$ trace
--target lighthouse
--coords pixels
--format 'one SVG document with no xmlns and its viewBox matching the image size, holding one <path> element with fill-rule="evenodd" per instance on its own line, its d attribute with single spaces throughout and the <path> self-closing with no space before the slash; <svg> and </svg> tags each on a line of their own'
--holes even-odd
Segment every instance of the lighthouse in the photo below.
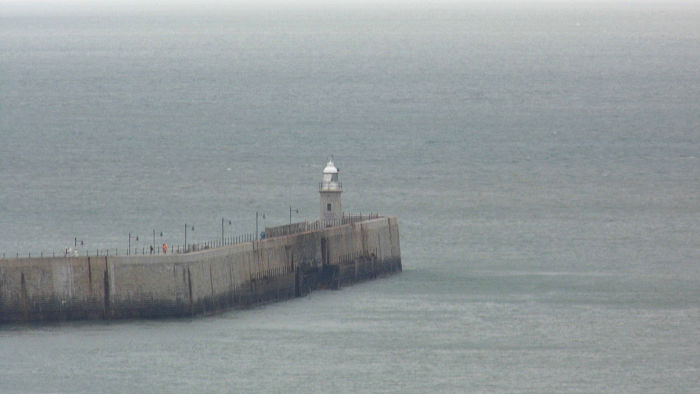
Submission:
<svg viewBox="0 0 700 394">
<path fill-rule="evenodd" d="M 339 171 L 335 166 L 331 158 L 323 170 L 323 179 L 319 186 L 320 198 L 320 214 L 319 219 L 324 227 L 340 224 L 343 214 L 342 215 L 341 201 L 342 185 L 339 181 L 338 177 Z"/>
</svg>

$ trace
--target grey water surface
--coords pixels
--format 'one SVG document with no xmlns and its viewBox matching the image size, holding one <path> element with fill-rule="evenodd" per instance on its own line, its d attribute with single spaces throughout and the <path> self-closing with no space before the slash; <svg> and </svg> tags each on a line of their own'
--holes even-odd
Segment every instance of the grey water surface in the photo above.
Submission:
<svg viewBox="0 0 700 394">
<path fill-rule="evenodd" d="M 222 217 L 226 236 L 255 232 L 255 212 L 266 212 L 259 225 L 276 225 L 294 221 L 316 219 L 321 171 L 330 154 L 341 169 L 344 211 L 391 214 L 399 218 L 404 272 L 396 276 L 263 307 L 193 319 L 0 326 L 0 392 L 696 392 L 700 386 L 700 8 L 696 3 L 595 2 L 410 6 L 209 8 L 157 13 L 95 8 L 71 12 L 15 8 L 0 17 L 0 252 L 8 257 L 59 253 L 82 240 L 81 253 L 126 249 L 130 232 L 133 248 L 144 250 L 154 242 L 182 245 L 186 223 L 190 241 L 220 238 Z"/>
</svg>

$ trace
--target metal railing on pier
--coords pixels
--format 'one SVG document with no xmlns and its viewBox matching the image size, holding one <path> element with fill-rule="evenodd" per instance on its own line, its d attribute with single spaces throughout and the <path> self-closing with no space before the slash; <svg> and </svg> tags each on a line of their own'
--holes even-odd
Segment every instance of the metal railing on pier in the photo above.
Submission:
<svg viewBox="0 0 700 394">
<path fill-rule="evenodd" d="M 255 241 L 255 235 L 251 233 L 248 233 L 237 236 L 224 238 L 223 240 L 219 239 L 196 243 L 192 243 L 185 246 L 181 249 L 179 245 L 178 246 L 174 253 L 186 253 L 199 251 L 244 243 L 252 242 Z"/>
<path fill-rule="evenodd" d="M 381 217 L 378 213 L 372 213 L 364 215 L 360 213 L 361 214 L 353 214 L 343 215 L 342 219 L 332 220 L 319 220 L 312 222 L 308 222 L 308 221 L 273 227 L 265 227 L 265 237 L 269 238 L 282 236 L 305 232 L 318 230 L 331 227 L 335 227 L 354 223 L 378 218 Z"/>
<path fill-rule="evenodd" d="M 200 251 L 255 241 L 259 239 L 253 233 L 246 233 L 241 235 L 215 239 L 201 242 L 187 243 L 186 245 L 174 244 L 149 245 L 132 248 L 102 248 L 90 249 L 81 247 L 67 248 L 59 250 L 41 251 L 37 253 L 4 253 L 0 254 L 0 260 L 31 258 L 46 258 L 92 256 L 116 256 L 180 254 Z M 265 238 L 276 237 L 340 226 L 383 217 L 377 213 L 360 214 L 344 214 L 341 219 L 333 220 L 318 220 L 311 222 L 306 221 L 279 226 L 265 228 Z"/>
<path fill-rule="evenodd" d="M 130 248 L 98 248 L 94 249 L 82 248 L 66 248 L 61 250 L 41 251 L 38 253 L 21 253 L 17 252 L 13 254 L 1 253 L 0 260 L 31 258 L 64 258 L 85 256 L 89 257 L 110 256 L 162 255 L 188 253 L 256 241 L 253 233 L 246 233 L 240 235 L 227 237 L 206 241 L 196 242 L 185 245 L 173 244 L 153 245 Z"/>
</svg>

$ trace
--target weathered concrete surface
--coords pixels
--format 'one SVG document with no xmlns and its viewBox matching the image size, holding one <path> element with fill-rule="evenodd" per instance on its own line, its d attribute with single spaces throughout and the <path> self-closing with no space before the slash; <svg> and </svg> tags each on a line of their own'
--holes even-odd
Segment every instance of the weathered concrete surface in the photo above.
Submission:
<svg viewBox="0 0 700 394">
<path fill-rule="evenodd" d="M 185 254 L 144 256 L 43 258 L 0 260 L 0 323 L 51 320 L 174 317 L 211 313 L 234 307 L 238 307 L 302 296 L 317 288 L 333 288 L 390 273 L 402 271 L 397 218 L 383 217 L 351 224 Z"/>
</svg>

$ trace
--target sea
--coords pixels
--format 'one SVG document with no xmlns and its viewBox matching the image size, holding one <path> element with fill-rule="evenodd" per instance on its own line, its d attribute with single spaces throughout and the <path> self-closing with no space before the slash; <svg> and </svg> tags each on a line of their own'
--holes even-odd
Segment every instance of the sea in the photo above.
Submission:
<svg viewBox="0 0 700 394">
<path fill-rule="evenodd" d="M 303 298 L 203 317 L 181 319 L 65 322 L 0 326 L 0 392 L 295 392 L 696 393 L 700 387 L 700 23 L 700 3 L 689 1 L 500 1 L 457 2 L 229 3 L 0 2 L 0 254 L 6 258 L 60 255 L 72 247 L 82 255 L 140 253 L 155 245 L 198 242 L 252 233 L 265 227 L 318 218 L 318 183 L 329 158 L 340 168 L 345 213 L 377 213 L 398 217 L 403 268 L 400 274 L 331 291 L 317 291 Z"/>
</svg>

